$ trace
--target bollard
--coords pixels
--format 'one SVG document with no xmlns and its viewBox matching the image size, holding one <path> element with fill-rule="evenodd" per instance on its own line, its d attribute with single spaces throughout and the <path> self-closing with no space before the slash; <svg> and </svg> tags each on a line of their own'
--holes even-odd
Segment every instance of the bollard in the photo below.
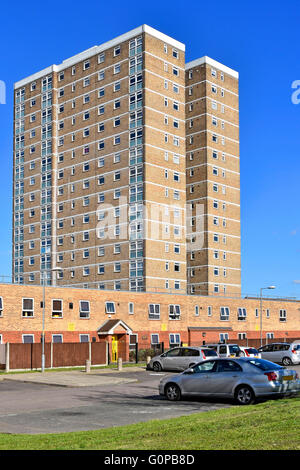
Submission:
<svg viewBox="0 0 300 470">
<path fill-rule="evenodd" d="M 122 358 L 118 358 L 118 370 L 121 371 L 122 369 Z"/>
<path fill-rule="evenodd" d="M 91 367 L 91 362 L 90 360 L 86 360 L 86 366 L 85 371 L 86 373 L 90 373 Z"/>
<path fill-rule="evenodd" d="M 10 344 L 8 343 L 6 343 L 5 354 L 5 372 L 9 372 L 10 370 L 10 357 L 9 350 Z"/>
<path fill-rule="evenodd" d="M 151 357 L 152 356 L 147 356 L 146 359 L 146 364 L 148 365 L 150 363 Z"/>
</svg>

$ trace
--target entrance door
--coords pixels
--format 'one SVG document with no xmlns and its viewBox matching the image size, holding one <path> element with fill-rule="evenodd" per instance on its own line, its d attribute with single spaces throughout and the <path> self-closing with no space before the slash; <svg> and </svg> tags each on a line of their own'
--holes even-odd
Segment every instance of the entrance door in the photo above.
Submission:
<svg viewBox="0 0 300 470">
<path fill-rule="evenodd" d="M 113 335 L 112 338 L 112 362 L 117 362 L 118 358 L 118 337 L 117 335 Z"/>
</svg>

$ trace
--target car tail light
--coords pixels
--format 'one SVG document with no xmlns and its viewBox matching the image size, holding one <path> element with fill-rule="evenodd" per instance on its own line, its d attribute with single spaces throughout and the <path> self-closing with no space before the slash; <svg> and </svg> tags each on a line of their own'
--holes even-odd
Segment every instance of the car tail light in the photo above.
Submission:
<svg viewBox="0 0 300 470">
<path fill-rule="evenodd" d="M 295 378 L 297 381 L 299 379 L 299 375 L 296 371 Z"/>
<path fill-rule="evenodd" d="M 250 355 L 247 350 L 245 350 L 246 356 L 250 357 Z"/>
<path fill-rule="evenodd" d="M 202 353 L 204 361 L 206 358 L 205 354 L 204 353 L 203 351 Z"/>
<path fill-rule="evenodd" d="M 296 354 L 297 351 L 294 349 L 293 349 L 290 351 L 294 354 Z"/>
<path fill-rule="evenodd" d="M 276 381 L 277 379 L 277 374 L 274 372 L 267 372 L 263 374 L 267 376 L 269 381 Z"/>
</svg>

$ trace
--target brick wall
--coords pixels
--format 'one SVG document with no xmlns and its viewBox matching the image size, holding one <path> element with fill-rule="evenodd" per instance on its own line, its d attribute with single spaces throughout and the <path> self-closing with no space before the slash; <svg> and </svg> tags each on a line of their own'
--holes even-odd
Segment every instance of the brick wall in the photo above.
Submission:
<svg viewBox="0 0 300 470">
<path fill-rule="evenodd" d="M 240 333 L 246 333 L 249 339 L 260 338 L 260 299 L 251 299 L 158 293 L 144 293 L 105 291 L 86 289 L 47 287 L 45 299 L 45 331 L 46 342 L 50 342 L 53 334 L 63 334 L 63 342 L 80 342 L 79 334 L 88 334 L 90 342 L 94 338 L 99 341 L 97 331 L 104 322 L 109 319 L 109 314 L 105 312 L 105 305 L 107 301 L 114 302 L 115 312 L 110 318 L 123 320 L 143 344 L 151 344 L 151 334 L 159 334 L 159 342 L 164 342 L 168 347 L 170 334 L 180 334 L 180 340 L 185 343 L 191 342 L 218 341 L 221 333 L 228 333 L 230 341 L 238 339 Z M 23 334 L 32 334 L 35 342 L 40 342 L 41 336 L 43 311 L 41 304 L 43 297 L 43 289 L 39 286 L 27 286 L 0 284 L 0 295 L 3 300 L 3 311 L 0 317 L 0 333 L 2 342 L 23 342 Z M 300 301 L 276 300 L 264 299 L 263 304 L 263 338 L 266 338 L 266 333 L 273 333 L 274 338 L 289 338 L 300 337 Z M 22 298 L 34 298 L 34 315 L 30 317 L 22 317 Z M 63 306 L 62 318 L 52 318 L 52 299 L 61 299 Z M 89 318 L 79 318 L 79 300 L 90 301 L 90 313 Z M 148 304 L 160 304 L 160 315 L 158 319 L 149 319 Z M 169 318 L 169 305 L 180 305 L 180 318 L 175 320 Z M 229 320 L 220 320 L 220 307 L 228 307 L 230 311 Z M 246 308 L 247 315 L 245 320 L 238 320 L 237 311 L 241 307 Z M 280 321 L 279 310 L 286 310 L 286 321 Z M 129 303 L 133 303 L 134 313 L 129 313 Z M 270 311 L 267 319 L 267 310 Z"/>
</svg>

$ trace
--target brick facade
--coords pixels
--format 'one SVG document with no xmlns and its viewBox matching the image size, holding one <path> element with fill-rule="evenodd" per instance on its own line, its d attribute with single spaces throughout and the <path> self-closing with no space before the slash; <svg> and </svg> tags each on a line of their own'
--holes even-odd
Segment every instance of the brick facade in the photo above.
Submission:
<svg viewBox="0 0 300 470">
<path fill-rule="evenodd" d="M 203 340 L 207 342 L 220 340 L 220 334 L 227 333 L 229 341 L 239 339 L 239 334 L 245 333 L 248 339 L 260 339 L 260 298 L 254 299 L 159 293 L 147 292 L 141 293 L 106 291 L 88 289 L 49 287 L 45 291 L 45 334 L 46 342 L 51 342 L 54 334 L 62 335 L 62 342 L 80 342 L 80 335 L 88 335 L 89 341 L 101 341 L 97 331 L 109 319 L 118 319 L 123 321 L 137 337 L 139 344 L 146 348 L 151 346 L 151 335 L 158 335 L 159 342 L 164 342 L 167 348 L 170 344 L 170 335 L 180 335 L 180 342 L 191 344 L 202 344 Z M 39 342 L 41 338 L 43 309 L 41 303 L 43 299 L 43 288 L 39 286 L 25 286 L 1 284 L 0 289 L 3 304 L 3 308 L 0 318 L 0 333 L 2 342 L 22 342 L 25 334 L 34 336 L 34 342 Z M 275 338 L 291 338 L 300 337 L 300 301 L 263 299 L 262 308 L 262 336 L 265 343 L 267 333 L 272 333 Z M 22 299 L 34 299 L 33 316 L 22 317 Z M 62 300 L 62 317 L 53 318 L 52 300 Z M 79 301 L 89 301 L 89 314 L 84 318 L 80 318 Z M 221 307 L 229 307 L 228 318 L 220 320 Z M 178 319 L 174 319 L 173 310 L 170 314 L 170 305 L 179 305 Z M 246 315 L 243 320 L 238 320 L 238 308 L 246 308 Z M 106 313 L 106 302 L 114 302 L 114 313 Z M 150 304 L 159 305 L 159 311 L 155 317 L 149 307 Z M 117 329 L 115 333 L 124 335 L 124 331 Z"/>
</svg>

